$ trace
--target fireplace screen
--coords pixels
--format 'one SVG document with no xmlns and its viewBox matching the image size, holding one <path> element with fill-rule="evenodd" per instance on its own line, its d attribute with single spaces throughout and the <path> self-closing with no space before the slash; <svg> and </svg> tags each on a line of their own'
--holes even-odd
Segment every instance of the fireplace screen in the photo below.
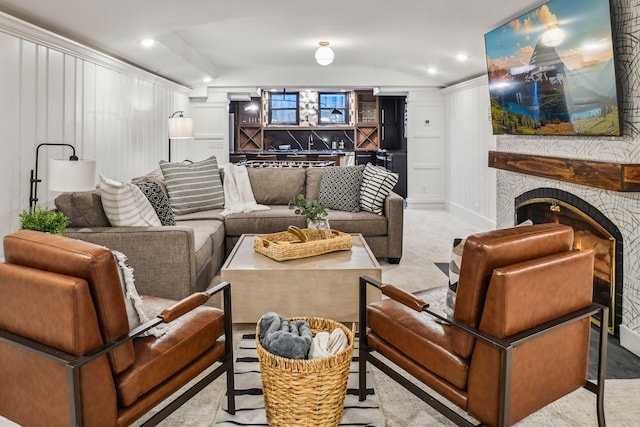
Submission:
<svg viewBox="0 0 640 427">
<path fill-rule="evenodd" d="M 569 225 L 574 229 L 574 249 L 590 249 L 594 251 L 594 278 L 593 301 L 609 307 L 610 308 L 609 333 L 614 334 L 616 330 L 615 316 L 616 266 L 616 238 L 593 218 L 571 204 L 556 199 L 546 198 L 531 198 L 516 205 L 516 218 L 517 224 L 529 219 L 535 224 L 552 222 Z M 599 321 L 594 319 L 594 323 L 599 324 Z"/>
</svg>

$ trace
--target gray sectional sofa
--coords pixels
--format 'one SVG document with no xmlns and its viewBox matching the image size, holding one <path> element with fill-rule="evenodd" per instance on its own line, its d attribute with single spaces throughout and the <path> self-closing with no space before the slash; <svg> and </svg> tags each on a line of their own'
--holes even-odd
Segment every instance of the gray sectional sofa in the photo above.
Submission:
<svg viewBox="0 0 640 427">
<path fill-rule="evenodd" d="M 263 234 L 284 231 L 290 225 L 305 227 L 305 218 L 294 213 L 288 206 L 288 202 L 299 194 L 304 194 L 307 199 L 317 199 L 324 169 L 265 168 L 261 169 L 247 169 L 256 202 L 270 206 L 269 210 L 232 214 L 222 217 L 221 210 L 202 211 L 175 217 L 176 225 L 143 227 L 111 227 L 104 213 L 98 192 L 65 193 L 56 198 L 56 206 L 71 218 L 71 226 L 64 235 L 100 244 L 125 254 L 134 270 L 137 288 L 141 294 L 180 299 L 194 292 L 206 289 L 229 253 L 242 234 Z M 386 258 L 392 263 L 398 263 L 402 255 L 403 221 L 404 199 L 395 193 L 391 193 L 385 198 L 383 215 L 364 211 L 352 212 L 330 210 L 329 219 L 331 228 L 349 233 L 362 233 L 374 255 L 379 258 Z"/>
</svg>

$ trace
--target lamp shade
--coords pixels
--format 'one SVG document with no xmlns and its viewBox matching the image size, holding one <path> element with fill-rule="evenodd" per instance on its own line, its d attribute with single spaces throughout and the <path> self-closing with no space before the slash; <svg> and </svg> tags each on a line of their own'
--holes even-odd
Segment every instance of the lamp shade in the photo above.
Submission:
<svg viewBox="0 0 640 427">
<path fill-rule="evenodd" d="M 84 191 L 95 189 L 96 164 L 95 160 L 80 160 L 58 159 L 49 159 L 48 170 L 48 186 L 51 191 L 67 192 Z"/>
<path fill-rule="evenodd" d="M 168 119 L 168 131 L 170 139 L 185 139 L 194 137 L 194 126 L 192 118 L 178 117 L 173 117 Z"/>
<path fill-rule="evenodd" d="M 320 47 L 316 50 L 315 55 L 315 59 L 317 63 L 324 66 L 328 65 L 332 63 L 334 58 L 334 54 L 333 50 L 329 47 L 329 43 L 324 41 L 320 43 Z"/>
</svg>

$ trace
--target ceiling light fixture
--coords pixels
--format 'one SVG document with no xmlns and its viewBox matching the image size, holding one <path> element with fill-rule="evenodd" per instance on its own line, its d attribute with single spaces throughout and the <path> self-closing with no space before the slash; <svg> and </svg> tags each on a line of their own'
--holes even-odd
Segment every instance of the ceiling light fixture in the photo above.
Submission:
<svg viewBox="0 0 640 427">
<path fill-rule="evenodd" d="M 316 50 L 315 55 L 315 59 L 318 64 L 324 66 L 328 65 L 332 63 L 334 59 L 334 54 L 333 50 L 329 46 L 329 42 L 325 41 L 319 42 L 320 47 Z"/>
<path fill-rule="evenodd" d="M 203 82 L 206 83 L 208 83 L 212 81 L 212 78 L 208 76 L 207 76 L 203 78 Z"/>
<path fill-rule="evenodd" d="M 463 62 L 467 60 L 469 56 L 463 53 L 459 53 L 456 55 L 456 59 L 461 62 Z"/>
<path fill-rule="evenodd" d="M 432 67 L 430 67 L 426 69 L 427 73 L 433 75 L 437 73 L 437 72 L 436 68 Z"/>
<path fill-rule="evenodd" d="M 141 41 L 140 40 L 140 44 L 144 47 L 148 47 L 147 48 L 151 47 L 155 44 L 155 40 L 151 39 L 145 39 Z"/>
</svg>

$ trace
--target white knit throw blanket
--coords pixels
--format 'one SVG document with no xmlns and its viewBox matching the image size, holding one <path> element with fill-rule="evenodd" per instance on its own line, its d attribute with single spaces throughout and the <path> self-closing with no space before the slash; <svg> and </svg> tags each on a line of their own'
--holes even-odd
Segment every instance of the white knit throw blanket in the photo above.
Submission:
<svg viewBox="0 0 640 427">
<path fill-rule="evenodd" d="M 142 299 L 138 293 L 135 284 L 133 269 L 127 263 L 127 258 L 125 254 L 115 250 L 111 250 L 117 263 L 119 269 L 123 290 L 129 323 L 131 329 L 149 321 L 149 318 L 145 312 Z M 166 326 L 161 324 L 150 329 L 143 334 L 145 336 L 154 335 L 152 336 L 160 337 L 166 333 Z"/>
<path fill-rule="evenodd" d="M 249 178 L 246 166 L 230 164 L 223 165 L 224 171 L 224 181 L 223 185 L 225 200 L 225 207 L 221 214 L 223 216 L 234 213 L 244 213 L 256 211 L 269 210 L 268 206 L 258 204 L 255 199 Z"/>
</svg>

